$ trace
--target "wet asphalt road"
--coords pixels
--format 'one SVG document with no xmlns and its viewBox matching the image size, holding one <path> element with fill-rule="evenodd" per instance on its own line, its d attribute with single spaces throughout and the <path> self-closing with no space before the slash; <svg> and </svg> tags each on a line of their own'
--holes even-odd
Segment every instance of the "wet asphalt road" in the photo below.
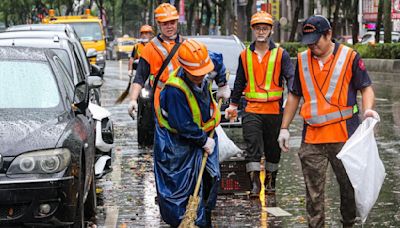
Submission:
<svg viewBox="0 0 400 228">
<path fill-rule="evenodd" d="M 112 114 L 115 130 L 115 141 L 116 145 L 113 155 L 113 171 L 102 178 L 97 183 L 100 193 L 98 195 L 98 227 L 170 227 L 162 222 L 155 199 L 156 194 L 152 164 L 152 154 L 150 149 L 137 149 L 136 121 L 132 120 L 127 113 L 127 99 L 123 104 L 113 105 L 116 98 L 123 92 L 127 85 L 127 61 L 108 61 L 106 69 L 105 82 L 102 88 L 102 106 L 106 107 Z M 277 206 L 292 214 L 292 216 L 284 217 L 275 217 L 262 212 L 259 201 L 237 196 L 219 196 L 216 209 L 213 213 L 213 227 L 307 227 L 305 207 L 305 194 L 302 174 L 297 152 L 300 144 L 302 123 L 297 116 L 291 128 L 291 152 L 282 155 L 277 182 L 277 194 L 276 198 Z M 378 200 L 371 212 L 364 227 L 399 227 L 400 221 L 400 152 L 400 83 L 397 75 L 381 73 L 371 73 L 377 97 L 377 110 L 380 114 L 382 121 L 376 128 L 376 137 L 380 154 L 385 166 L 387 175 Z M 326 190 L 326 227 L 340 227 L 339 195 L 336 181 L 332 170 L 328 170 Z M 241 129 L 226 129 L 227 133 L 238 145 L 242 145 Z M 362 227 L 358 223 L 355 227 Z"/>
</svg>

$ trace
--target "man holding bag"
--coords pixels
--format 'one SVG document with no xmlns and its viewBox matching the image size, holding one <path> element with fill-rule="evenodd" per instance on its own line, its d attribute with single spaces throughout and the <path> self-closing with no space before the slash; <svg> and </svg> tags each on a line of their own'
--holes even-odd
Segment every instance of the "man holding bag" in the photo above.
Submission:
<svg viewBox="0 0 400 228">
<path fill-rule="evenodd" d="M 325 218 L 324 203 L 324 191 L 327 166 L 330 162 L 340 187 L 341 209 L 343 227 L 353 227 L 356 216 L 356 209 L 354 191 L 341 161 L 336 157 L 345 143 L 358 127 L 360 123 L 358 115 L 359 111 L 356 98 L 357 91 L 361 91 L 362 99 L 363 116 L 379 119 L 378 113 L 372 109 L 374 105 L 374 92 L 371 86 L 371 82 L 363 61 L 357 52 L 332 40 L 332 30 L 329 22 L 325 17 L 318 15 L 313 15 L 304 22 L 302 42 L 308 45 L 308 50 L 298 54 L 298 61 L 293 85 L 288 98 L 285 109 L 278 141 L 281 148 L 286 153 L 289 149 L 289 133 L 288 128 L 295 114 L 302 96 L 305 103 L 301 106 L 300 115 L 304 118 L 303 138 L 299 152 L 306 188 L 306 203 L 309 227 L 324 227 Z"/>
</svg>

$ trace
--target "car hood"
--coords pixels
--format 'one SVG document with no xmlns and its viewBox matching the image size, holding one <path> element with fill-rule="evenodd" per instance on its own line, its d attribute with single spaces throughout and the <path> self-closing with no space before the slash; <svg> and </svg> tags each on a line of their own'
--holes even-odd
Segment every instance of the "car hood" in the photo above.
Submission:
<svg viewBox="0 0 400 228">
<path fill-rule="evenodd" d="M 63 133 L 68 121 L 68 116 L 66 113 L 61 115 L 55 112 L 42 112 L 30 111 L 24 112 L 18 111 L 14 112 L 0 111 L 0 152 L 2 156 L 16 156 L 21 153 L 28 151 L 38 150 L 42 149 L 55 148 L 59 139 Z"/>
</svg>

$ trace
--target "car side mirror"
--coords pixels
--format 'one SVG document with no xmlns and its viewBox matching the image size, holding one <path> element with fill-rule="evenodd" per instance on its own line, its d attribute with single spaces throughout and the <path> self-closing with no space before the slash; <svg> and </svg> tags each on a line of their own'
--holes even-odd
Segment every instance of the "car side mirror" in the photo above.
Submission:
<svg viewBox="0 0 400 228">
<path fill-rule="evenodd" d="M 92 58 L 97 56 L 97 51 L 93 48 L 91 48 L 87 50 L 86 57 L 88 58 Z"/>
<path fill-rule="evenodd" d="M 133 66 L 132 66 L 134 70 L 136 70 L 139 62 L 138 58 L 137 60 L 134 60 L 133 62 Z"/>
<path fill-rule="evenodd" d="M 102 77 L 103 75 L 103 73 L 101 69 L 98 65 L 94 64 L 91 64 L 91 75 L 96 76 L 98 76 Z"/>
<path fill-rule="evenodd" d="M 74 95 L 74 102 L 72 105 L 74 112 L 80 113 L 83 114 L 88 107 L 89 100 L 88 91 L 88 86 L 86 82 L 87 81 L 81 81 L 75 86 Z"/>
<path fill-rule="evenodd" d="M 103 81 L 101 77 L 92 75 L 88 76 L 88 80 L 87 78 L 89 90 L 92 89 L 98 88 L 102 86 L 103 85 Z"/>
</svg>

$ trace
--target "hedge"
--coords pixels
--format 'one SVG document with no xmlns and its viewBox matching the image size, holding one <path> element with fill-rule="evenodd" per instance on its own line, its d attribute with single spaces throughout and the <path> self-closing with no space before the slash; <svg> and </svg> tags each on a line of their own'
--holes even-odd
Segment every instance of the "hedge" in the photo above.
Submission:
<svg viewBox="0 0 400 228">
<path fill-rule="evenodd" d="M 382 44 L 361 44 L 351 45 L 345 44 L 350 47 L 351 47 L 357 51 L 361 56 L 363 58 L 387 59 L 400 59 L 400 43 L 386 43 Z M 280 45 L 288 52 L 291 57 L 297 57 L 297 53 L 306 50 L 307 46 L 297 42 L 286 42 Z M 250 42 L 245 42 L 246 46 L 250 44 Z"/>
</svg>

